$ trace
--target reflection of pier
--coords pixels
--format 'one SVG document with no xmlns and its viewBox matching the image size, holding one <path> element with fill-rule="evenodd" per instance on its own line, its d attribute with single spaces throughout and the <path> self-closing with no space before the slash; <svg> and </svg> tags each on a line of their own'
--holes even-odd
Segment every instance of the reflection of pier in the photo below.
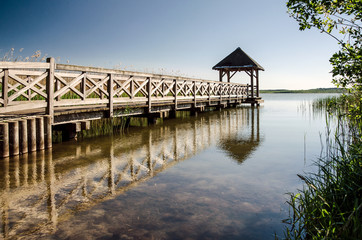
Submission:
<svg viewBox="0 0 362 240">
<path fill-rule="evenodd" d="M 214 144 L 220 144 L 224 146 L 229 142 L 233 142 L 233 147 L 227 150 L 240 159 L 242 153 L 234 149 L 244 149 L 243 141 L 248 143 L 253 142 L 253 148 L 244 151 L 247 156 L 259 143 L 259 128 L 258 117 L 253 117 L 256 109 L 246 108 L 238 108 L 217 112 L 213 112 L 194 118 L 186 119 L 177 119 L 166 122 L 162 125 L 140 130 L 127 137 L 130 141 L 121 137 L 107 138 L 101 139 L 104 145 L 84 142 L 76 145 L 64 144 L 56 146 L 53 154 L 49 151 L 37 152 L 0 161 L 0 191 L 1 237 L 6 239 L 18 236 L 26 236 L 34 233 L 54 231 L 58 222 L 70 216 L 74 213 L 93 206 L 100 202 L 113 198 L 117 195 L 152 177 L 183 160 L 187 159 Z M 63 151 L 56 151 L 56 147 L 61 147 Z"/>
</svg>

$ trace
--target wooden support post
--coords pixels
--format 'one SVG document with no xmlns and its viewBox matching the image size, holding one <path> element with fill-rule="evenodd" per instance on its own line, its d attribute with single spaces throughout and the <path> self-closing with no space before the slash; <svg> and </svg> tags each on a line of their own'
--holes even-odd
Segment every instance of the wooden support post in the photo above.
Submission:
<svg viewBox="0 0 362 240">
<path fill-rule="evenodd" d="M 231 101 L 231 94 L 232 90 L 231 92 L 232 88 L 231 90 L 232 87 L 229 83 L 228 88 L 229 101 L 229 105 Z"/>
<path fill-rule="evenodd" d="M 148 81 L 148 112 L 149 114 L 152 110 L 152 106 L 151 102 L 152 98 L 152 80 L 149 76 Z"/>
<path fill-rule="evenodd" d="M 9 126 L 7 122 L 4 122 L 0 123 L 0 156 L 4 158 L 7 157 L 9 157 Z"/>
<path fill-rule="evenodd" d="M 113 111 L 114 109 L 113 105 L 114 91 L 113 80 L 114 76 L 113 74 L 109 74 L 108 77 L 109 77 L 108 84 L 108 92 L 109 98 L 108 107 L 109 109 L 108 114 L 111 119 L 114 115 Z"/>
<path fill-rule="evenodd" d="M 57 92 L 60 88 L 60 81 L 57 79 L 55 79 L 55 92 Z M 57 100 L 55 101 L 58 101 L 62 98 L 59 96 L 58 95 L 55 99 Z"/>
<path fill-rule="evenodd" d="M 134 79 L 132 75 L 132 78 L 130 82 L 130 90 L 131 98 L 133 101 L 134 97 Z"/>
<path fill-rule="evenodd" d="M 222 89 L 222 85 L 220 82 L 219 87 L 219 91 L 220 97 L 219 95 L 220 101 L 220 105 L 222 101 L 222 91 L 221 87 Z"/>
<path fill-rule="evenodd" d="M 9 124 L 9 136 L 10 144 L 9 142 L 10 150 L 10 155 L 14 156 L 19 155 L 19 125 L 18 121 L 14 120 L 16 121 L 10 121 Z"/>
<path fill-rule="evenodd" d="M 254 98 L 254 80 L 253 69 L 251 69 L 251 76 L 250 74 L 251 82 L 251 98 Z"/>
<path fill-rule="evenodd" d="M 256 96 L 259 97 L 259 70 L 256 70 Z"/>
<path fill-rule="evenodd" d="M 211 84 L 212 83 L 208 82 L 208 97 L 209 105 L 211 105 Z"/>
<path fill-rule="evenodd" d="M 29 152 L 33 152 L 37 150 L 36 141 L 36 122 L 35 118 L 29 118 L 27 119 L 28 137 L 28 150 Z"/>
<path fill-rule="evenodd" d="M 43 117 L 36 117 L 36 140 L 37 150 L 43 150 L 44 148 L 44 121 Z"/>
<path fill-rule="evenodd" d="M 194 107 L 195 109 L 197 105 L 196 94 L 197 90 L 196 81 L 193 81 L 193 85 L 194 99 Z"/>
<path fill-rule="evenodd" d="M 231 71 L 227 70 L 227 79 L 229 83 L 230 81 L 230 72 Z"/>
<path fill-rule="evenodd" d="M 76 133 L 81 132 L 82 128 L 81 126 L 81 122 L 77 122 L 73 124 L 74 126 L 75 131 Z"/>
<path fill-rule="evenodd" d="M 81 124 L 81 129 L 84 130 L 89 130 L 90 128 L 90 121 L 82 121 Z"/>
<path fill-rule="evenodd" d="M 219 70 L 219 81 L 222 82 L 223 74 L 223 70 Z"/>
<path fill-rule="evenodd" d="M 53 148 L 52 147 L 52 120 L 51 116 L 44 116 L 44 123 L 45 139 L 45 149 Z"/>
<path fill-rule="evenodd" d="M 82 94 L 81 98 L 82 98 L 83 101 L 85 101 L 86 97 L 86 81 L 87 75 L 86 77 L 86 72 L 82 72 L 82 74 L 84 74 L 82 79 L 81 82 L 80 87 L 80 91 Z M 100 92 L 100 94 L 103 94 L 101 92 Z M 101 99 L 102 99 L 102 95 L 101 95 Z"/>
<path fill-rule="evenodd" d="M 178 110 L 177 109 L 177 94 L 178 96 L 177 87 L 177 79 L 174 79 L 174 111 Z M 175 116 L 176 118 L 176 115 Z"/>
<path fill-rule="evenodd" d="M 19 119 L 19 124 L 20 136 L 19 134 L 20 140 L 20 153 L 23 154 L 27 153 L 28 151 L 28 135 L 27 120 L 25 119 L 21 119 L 20 121 Z"/>
<path fill-rule="evenodd" d="M 53 58 L 47 58 L 47 62 L 51 65 L 50 66 L 48 70 L 48 75 L 46 84 L 47 98 L 47 103 L 46 114 L 51 116 L 52 120 L 53 119 L 54 113 L 54 79 L 55 63 L 55 59 Z"/>
<path fill-rule="evenodd" d="M 31 89 L 28 89 L 27 94 L 28 101 L 31 101 Z M 31 83 L 31 79 L 29 75 L 27 77 L 27 83 L 30 84 Z"/>
<path fill-rule="evenodd" d="M 6 69 L 5 68 L 4 73 L 2 84 L 2 96 L 4 103 L 3 102 L 3 107 L 7 107 L 8 103 L 8 87 L 9 75 L 9 71 L 10 70 Z"/>
</svg>

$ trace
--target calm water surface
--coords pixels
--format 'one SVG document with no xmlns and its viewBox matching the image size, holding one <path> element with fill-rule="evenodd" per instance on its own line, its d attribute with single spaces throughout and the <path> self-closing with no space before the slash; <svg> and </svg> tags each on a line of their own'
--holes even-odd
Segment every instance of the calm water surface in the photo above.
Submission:
<svg viewBox="0 0 362 240">
<path fill-rule="evenodd" d="M 228 239 L 274 239 L 274 233 L 282 234 L 283 225 L 280 221 L 288 215 L 285 193 L 296 189 L 302 185 L 295 174 L 311 170 L 311 164 L 320 154 L 324 134 L 325 118 L 323 113 L 313 113 L 309 104 L 313 99 L 328 96 L 311 94 L 264 94 L 265 103 L 260 108 L 242 107 L 201 114 L 197 117 L 188 117 L 166 120 L 162 124 L 149 127 L 131 128 L 125 135 L 99 138 L 77 142 L 69 142 L 55 145 L 52 150 L 0 161 L 0 239 Z"/>
</svg>

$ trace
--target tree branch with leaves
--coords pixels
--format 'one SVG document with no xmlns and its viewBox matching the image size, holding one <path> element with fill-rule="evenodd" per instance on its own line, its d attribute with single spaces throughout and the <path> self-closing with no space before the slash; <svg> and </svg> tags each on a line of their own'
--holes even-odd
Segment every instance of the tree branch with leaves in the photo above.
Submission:
<svg viewBox="0 0 362 240">
<path fill-rule="evenodd" d="M 348 89 L 353 99 L 349 105 L 349 110 L 348 114 L 361 125 L 362 97 L 362 36 L 361 32 L 362 26 L 362 0 L 288 0 L 287 5 L 289 15 L 299 23 L 299 29 L 302 31 L 308 29 L 315 28 L 335 39 L 338 43 L 340 48 L 329 60 L 332 66 L 333 83 L 337 86 Z"/>
</svg>

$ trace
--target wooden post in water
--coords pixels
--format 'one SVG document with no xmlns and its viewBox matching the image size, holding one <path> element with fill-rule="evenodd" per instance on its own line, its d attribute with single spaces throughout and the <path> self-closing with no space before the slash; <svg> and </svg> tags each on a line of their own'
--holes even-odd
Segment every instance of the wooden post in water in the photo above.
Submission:
<svg viewBox="0 0 362 240">
<path fill-rule="evenodd" d="M 47 149 L 52 148 L 52 120 L 51 116 L 44 116 L 44 124 L 45 142 L 45 149 Z"/>
<path fill-rule="evenodd" d="M 18 121 L 14 120 L 16 121 L 9 121 L 9 136 L 10 144 L 9 142 L 10 148 L 10 155 L 14 156 L 19 155 L 19 125 Z"/>
<path fill-rule="evenodd" d="M 43 150 L 44 148 L 44 122 L 43 117 L 36 117 L 36 142 L 37 150 Z"/>
<path fill-rule="evenodd" d="M 28 137 L 28 150 L 29 152 L 33 152 L 36 151 L 37 147 L 36 146 L 36 122 L 35 118 L 29 118 L 27 119 Z"/>
<path fill-rule="evenodd" d="M 28 135 L 27 120 L 25 119 L 21 119 L 20 121 L 19 119 L 19 124 L 20 136 L 19 134 L 20 140 L 20 153 L 23 154 L 27 153 L 28 151 Z"/>
<path fill-rule="evenodd" d="M 0 143 L 0 151 L 1 157 L 6 158 L 4 157 L 9 157 L 9 127 L 7 122 L 1 122 L 0 125 L 0 138 L 1 136 Z"/>
</svg>

